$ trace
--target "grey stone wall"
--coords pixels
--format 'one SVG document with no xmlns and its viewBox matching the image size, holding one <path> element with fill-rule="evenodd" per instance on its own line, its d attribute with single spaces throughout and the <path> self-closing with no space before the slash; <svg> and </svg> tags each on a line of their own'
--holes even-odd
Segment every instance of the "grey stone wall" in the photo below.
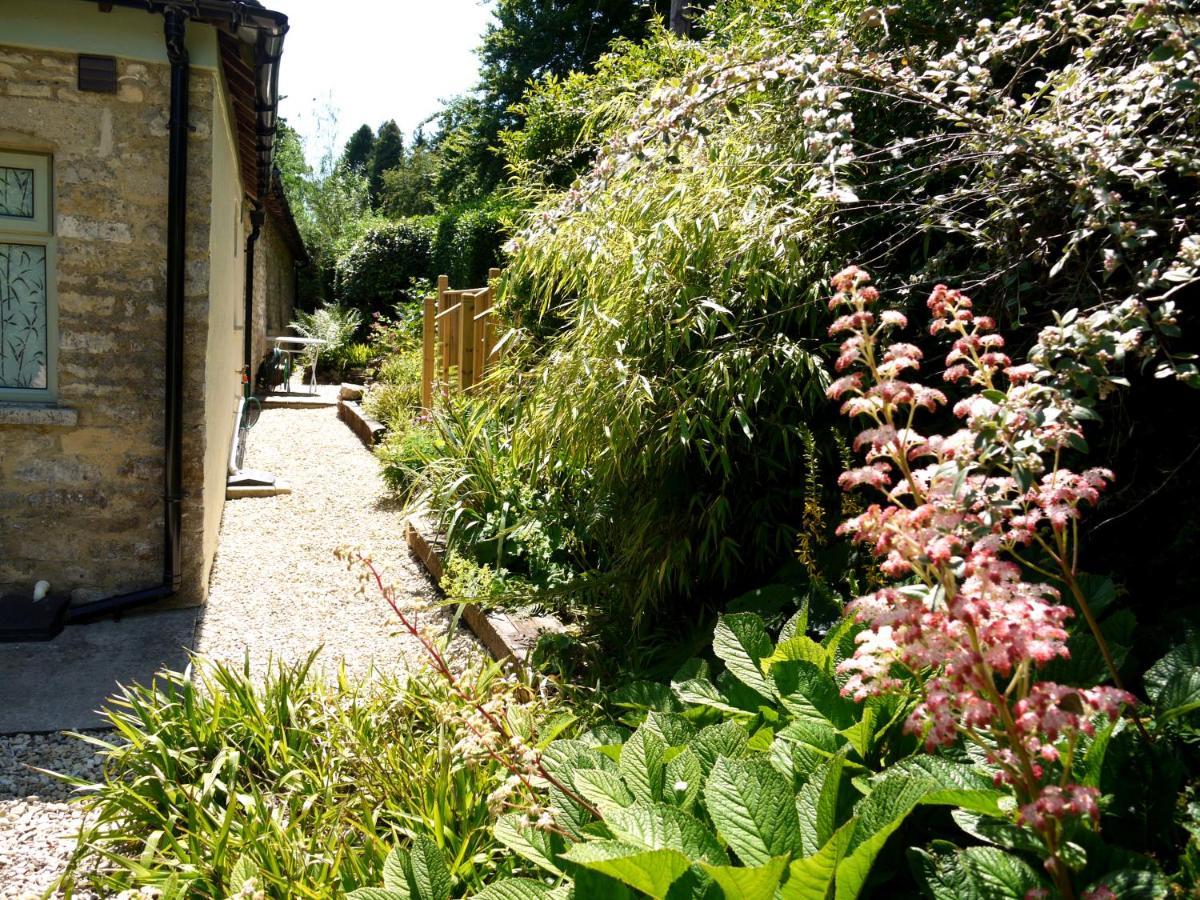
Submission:
<svg viewBox="0 0 1200 900">
<path fill-rule="evenodd" d="M 264 337 L 290 333 L 287 327 L 294 317 L 295 285 L 294 256 L 274 217 L 268 214 L 256 248 L 254 309 L 255 321 L 253 356 L 255 370 L 269 349 Z"/>
<path fill-rule="evenodd" d="M 0 148 L 52 153 L 57 251 L 59 405 L 75 412 L 63 425 L 0 424 L 0 592 L 28 589 L 34 581 L 45 577 L 56 591 L 73 591 L 77 600 L 158 584 L 162 570 L 162 502 L 165 251 L 169 66 L 120 60 L 118 94 L 80 93 L 76 88 L 76 56 L 0 46 Z M 192 77 L 187 278 L 185 417 L 185 590 L 179 602 L 197 603 L 205 592 L 197 533 L 202 519 L 202 493 L 196 490 L 203 468 L 205 360 L 214 73 L 195 70 Z"/>
</svg>

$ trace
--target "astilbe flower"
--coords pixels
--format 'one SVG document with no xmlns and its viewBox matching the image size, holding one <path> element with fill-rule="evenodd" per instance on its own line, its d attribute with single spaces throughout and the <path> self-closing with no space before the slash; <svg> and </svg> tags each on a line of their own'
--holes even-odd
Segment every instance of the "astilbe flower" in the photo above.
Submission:
<svg viewBox="0 0 1200 900">
<path fill-rule="evenodd" d="M 867 628 L 858 635 L 856 653 L 839 666 L 845 693 L 859 700 L 904 686 L 899 673 L 918 674 L 922 693 L 904 727 L 923 737 L 928 751 L 965 738 L 985 748 L 998 784 L 1010 786 L 1018 801 L 1017 821 L 1039 833 L 1047 849 L 1046 865 L 1062 892 L 1071 894 L 1067 870 L 1059 858 L 1064 823 L 1071 818 L 1099 822 L 1098 790 L 1071 782 L 1071 760 L 1081 736 L 1092 736 L 1097 718 L 1115 718 L 1133 697 L 1117 687 L 1081 689 L 1033 679 L 1039 666 L 1068 656 L 1066 622 L 1074 614 L 1055 585 L 1026 580 L 1019 562 L 1021 549 L 1035 544 L 1063 566 L 1063 581 L 1086 611 L 1075 577 L 1070 528 L 1084 507 L 1094 506 L 1114 475 L 1101 468 L 1077 474 L 1058 465 L 1059 451 L 1082 436 L 1070 399 L 1060 388 L 1041 383 L 1037 366 L 1014 366 L 992 319 L 975 313 L 969 297 L 940 285 L 929 296 L 930 333 L 951 338 L 944 379 L 975 390 L 952 407 L 962 426 L 950 435 L 921 435 L 915 427 L 919 409 L 934 410 L 949 403 L 942 392 L 901 379 L 921 366 L 921 350 L 910 344 L 891 341 L 892 331 L 908 324 L 902 313 L 869 309 L 880 297 L 866 272 L 852 265 L 834 277 L 831 309 L 841 313 L 830 334 L 846 334 L 836 367 L 844 373 L 827 390 L 849 416 L 865 416 L 870 422 L 853 443 L 867 465 L 844 472 L 839 482 L 845 490 L 867 485 L 884 498 L 843 523 L 838 531 L 872 548 L 886 577 L 908 581 L 853 600 L 850 608 Z"/>
</svg>

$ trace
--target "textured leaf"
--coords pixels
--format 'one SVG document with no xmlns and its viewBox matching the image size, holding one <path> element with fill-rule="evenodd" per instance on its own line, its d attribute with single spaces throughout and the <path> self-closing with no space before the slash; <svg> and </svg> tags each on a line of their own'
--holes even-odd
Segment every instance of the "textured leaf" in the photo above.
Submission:
<svg viewBox="0 0 1200 900">
<path fill-rule="evenodd" d="M 836 755 L 821 766 L 795 796 L 802 841 L 802 852 L 813 855 L 830 840 L 836 829 L 836 818 L 837 804 L 845 758 Z"/>
<path fill-rule="evenodd" d="M 1030 853 L 1038 857 L 1045 852 L 1042 842 L 1031 832 L 1014 824 L 1010 820 L 981 815 L 956 808 L 951 813 L 952 818 L 967 834 L 981 841 L 1007 849 Z"/>
<path fill-rule="evenodd" d="M 749 737 L 745 728 L 735 722 L 725 722 L 703 728 L 690 743 L 689 748 L 696 758 L 705 776 L 711 771 L 718 757 L 725 756 L 734 759 L 742 757 L 746 753 Z"/>
<path fill-rule="evenodd" d="M 664 799 L 670 804 L 685 810 L 691 810 L 699 796 L 704 778 L 704 773 L 694 753 L 689 748 L 684 751 L 667 763 L 665 776 Z M 682 784 L 684 789 L 679 789 Z"/>
<path fill-rule="evenodd" d="M 436 843 L 426 835 L 418 834 L 409 852 L 412 882 L 416 887 L 415 896 L 421 900 L 449 900 L 451 889 L 451 877 L 443 853 Z"/>
<path fill-rule="evenodd" d="M 858 804 L 855 811 L 857 822 L 844 858 L 839 865 L 836 878 L 836 899 L 843 900 L 856 897 L 865 883 L 876 857 L 890 836 L 917 805 L 923 803 L 958 805 L 980 812 L 994 815 L 999 813 L 999 791 L 959 787 L 960 784 L 977 784 L 981 776 L 969 766 L 953 763 L 937 757 L 913 757 L 896 766 L 873 785 L 871 793 Z"/>
<path fill-rule="evenodd" d="M 553 741 L 543 752 L 542 762 L 548 772 L 567 786 L 574 789 L 574 776 L 576 772 L 587 769 L 598 769 L 615 773 L 618 765 L 603 753 L 581 742 L 572 740 Z M 558 820 L 574 837 L 582 837 L 581 829 L 594 819 L 590 812 L 562 791 L 552 786 L 549 791 L 553 804 L 564 813 Z"/>
<path fill-rule="evenodd" d="M 735 705 L 707 678 L 697 678 L 672 684 L 672 688 L 681 703 L 690 705 L 707 707 L 732 716 L 750 716 L 753 712 Z"/>
<path fill-rule="evenodd" d="M 259 877 L 259 870 L 247 854 L 243 854 L 237 860 L 229 876 L 229 884 L 239 890 L 246 882 Z"/>
<path fill-rule="evenodd" d="M 762 660 L 773 652 L 773 643 L 761 618 L 751 613 L 735 613 L 720 617 L 714 633 L 713 653 L 724 662 L 729 672 L 739 681 L 767 700 L 774 698 L 776 693 L 774 685 L 763 672 Z"/>
<path fill-rule="evenodd" d="M 522 825 L 518 814 L 510 813 L 499 817 L 493 828 L 493 835 L 498 841 L 518 855 L 545 870 L 556 875 L 563 874 L 555 859 L 556 853 L 556 841 L 560 846 L 563 840 L 547 831 Z M 385 863 L 385 885 L 391 886 L 387 879 L 387 869 Z"/>
<path fill-rule="evenodd" d="M 746 865 L 764 865 L 776 856 L 795 853 L 800 850 L 800 829 L 793 793 L 789 784 L 769 763 L 761 760 L 741 760 L 719 757 L 705 784 L 704 795 L 707 810 L 722 837 Z"/>
<path fill-rule="evenodd" d="M 860 707 L 851 700 L 842 697 L 838 686 L 832 675 L 812 663 L 801 660 L 789 660 L 773 665 L 771 672 L 783 706 L 794 719 L 820 725 L 832 723 L 835 729 L 849 728 L 859 720 Z"/>
<path fill-rule="evenodd" d="M 619 773 L 635 799 L 644 803 L 652 803 L 662 800 L 665 774 L 665 745 L 657 734 L 643 726 L 636 730 L 622 748 L 618 765 Z"/>
<path fill-rule="evenodd" d="M 587 801 L 606 813 L 609 809 L 627 806 L 634 802 L 635 798 L 617 773 L 596 769 L 585 769 L 576 772 L 573 781 L 575 790 Z"/>
<path fill-rule="evenodd" d="M 1147 671 L 1144 677 L 1147 695 L 1153 703 L 1158 714 L 1166 719 L 1189 713 L 1200 707 L 1200 637 L 1190 634 L 1188 641 L 1173 648 Z"/>
<path fill-rule="evenodd" d="M 671 884 L 690 867 L 687 857 L 677 851 L 668 849 L 650 850 L 616 841 L 606 840 L 577 844 L 562 855 L 571 862 L 615 879 L 653 898 L 665 898 Z"/>
<path fill-rule="evenodd" d="M 818 643 L 805 635 L 801 634 L 779 643 L 772 654 L 764 661 L 767 669 L 779 662 L 791 660 L 801 660 L 809 662 L 824 670 L 829 670 L 829 659 L 826 649 Z"/>
<path fill-rule="evenodd" d="M 796 636 L 805 634 L 808 628 L 809 614 L 809 604 L 806 597 L 802 602 L 799 610 L 788 619 L 781 629 L 777 639 L 779 643 L 785 642 Z"/>
<path fill-rule="evenodd" d="M 545 885 L 533 879 L 519 878 L 511 878 L 488 885 L 484 890 L 474 896 L 474 900 L 541 900 L 551 897 L 551 889 Z"/>
<path fill-rule="evenodd" d="M 395 847 L 384 860 L 382 875 L 384 887 L 390 890 L 401 892 L 407 896 L 409 891 L 409 875 L 410 859 L 408 851 L 401 847 Z"/>
<path fill-rule="evenodd" d="M 669 688 L 660 682 L 646 681 L 639 681 L 624 685 L 610 694 L 610 702 L 617 707 L 639 711 L 653 711 L 668 712 L 677 711 L 679 707 Z"/>
<path fill-rule="evenodd" d="M 778 900 L 825 900 L 835 877 L 837 867 L 843 856 L 856 823 L 852 818 L 835 832 L 832 838 L 817 853 L 790 863 L 787 880 L 780 890 Z"/>
<path fill-rule="evenodd" d="M 605 823 L 620 841 L 652 849 L 675 849 L 692 860 L 701 860 L 716 865 L 728 864 L 728 858 L 715 836 L 695 817 L 677 808 L 661 804 L 653 805 L 637 804 L 625 809 L 614 809 L 605 819 Z"/>
<path fill-rule="evenodd" d="M 983 898 L 1011 898 L 1015 900 L 1023 900 L 1027 892 L 1042 886 L 1042 880 L 1035 870 L 1019 857 L 995 847 L 971 847 L 961 852 L 968 872 Z"/>
<path fill-rule="evenodd" d="M 819 721 L 803 720 L 791 723 L 778 733 L 777 739 L 806 746 L 820 752 L 827 758 L 835 754 L 846 744 L 846 739 L 836 731 L 829 722 L 823 720 Z"/>
<path fill-rule="evenodd" d="M 1022 900 L 1028 892 L 1045 886 L 1045 879 L 1021 858 L 996 847 L 977 846 L 961 850 L 945 842 L 937 841 L 928 849 L 910 849 L 909 857 L 914 873 L 934 900 Z"/>
<path fill-rule="evenodd" d="M 829 758 L 829 754 L 823 753 L 801 743 L 781 739 L 777 736 L 768 754 L 772 765 L 792 783 L 794 790 L 802 787 L 809 779 Z"/>
<path fill-rule="evenodd" d="M 725 898 L 737 898 L 737 900 L 773 900 L 779 883 L 788 863 L 788 856 L 780 856 L 769 861 L 764 865 L 752 867 L 734 866 L 714 866 L 702 862 L 701 869 L 714 880 L 724 893 Z"/>
<path fill-rule="evenodd" d="M 1108 873 L 1093 884 L 1089 889 L 1102 885 L 1106 886 L 1121 900 L 1159 900 L 1168 896 L 1169 888 L 1166 880 L 1161 873 L 1144 869 L 1124 869 Z"/>
<path fill-rule="evenodd" d="M 411 900 L 411 894 L 406 890 L 402 892 L 374 887 L 364 887 L 353 890 L 346 895 L 347 900 Z"/>
<path fill-rule="evenodd" d="M 651 712 L 647 716 L 641 727 L 658 735 L 667 748 L 683 746 L 696 734 L 696 727 L 678 714 Z"/>
</svg>

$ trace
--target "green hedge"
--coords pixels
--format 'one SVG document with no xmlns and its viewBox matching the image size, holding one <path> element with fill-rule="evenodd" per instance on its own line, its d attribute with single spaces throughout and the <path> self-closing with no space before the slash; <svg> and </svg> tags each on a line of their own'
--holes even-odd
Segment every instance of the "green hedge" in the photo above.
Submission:
<svg viewBox="0 0 1200 900">
<path fill-rule="evenodd" d="M 366 321 L 375 313 L 390 314 L 397 305 L 415 302 L 423 295 L 427 283 L 443 273 L 449 276 L 453 288 L 481 287 L 486 285 L 488 269 L 501 265 L 503 255 L 502 246 L 508 237 L 505 219 L 512 209 L 500 201 L 489 199 L 480 204 L 448 210 L 436 215 L 401 219 L 370 230 L 337 261 L 334 282 L 334 293 L 340 305 L 361 310 Z"/>
<path fill-rule="evenodd" d="M 438 216 L 432 253 L 435 275 L 447 274 L 453 288 L 481 287 L 486 285 L 488 269 L 501 265 L 503 255 L 501 248 L 508 236 L 504 220 L 509 208 L 500 201 L 489 199 L 481 204 L 448 210 Z"/>
<path fill-rule="evenodd" d="M 398 220 L 370 230 L 338 260 L 335 277 L 335 293 L 341 305 L 361 310 L 367 319 L 374 312 L 390 312 L 396 305 L 413 302 L 420 297 L 420 285 L 431 277 L 434 229 L 429 221 L 420 219 Z"/>
</svg>

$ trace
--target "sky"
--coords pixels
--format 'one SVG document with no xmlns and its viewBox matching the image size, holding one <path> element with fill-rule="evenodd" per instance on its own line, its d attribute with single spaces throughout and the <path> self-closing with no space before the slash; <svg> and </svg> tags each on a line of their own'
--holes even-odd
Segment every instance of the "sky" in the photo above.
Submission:
<svg viewBox="0 0 1200 900">
<path fill-rule="evenodd" d="M 291 27 L 285 41 L 280 81 L 281 113 L 304 138 L 309 162 L 315 164 L 331 145 L 339 151 L 347 139 L 364 121 L 374 129 L 393 117 L 408 139 L 419 124 L 440 108 L 440 101 L 470 89 L 478 78 L 478 58 L 473 53 L 490 18 L 490 0 L 265 0 L 265 5 L 288 15 Z"/>
</svg>

